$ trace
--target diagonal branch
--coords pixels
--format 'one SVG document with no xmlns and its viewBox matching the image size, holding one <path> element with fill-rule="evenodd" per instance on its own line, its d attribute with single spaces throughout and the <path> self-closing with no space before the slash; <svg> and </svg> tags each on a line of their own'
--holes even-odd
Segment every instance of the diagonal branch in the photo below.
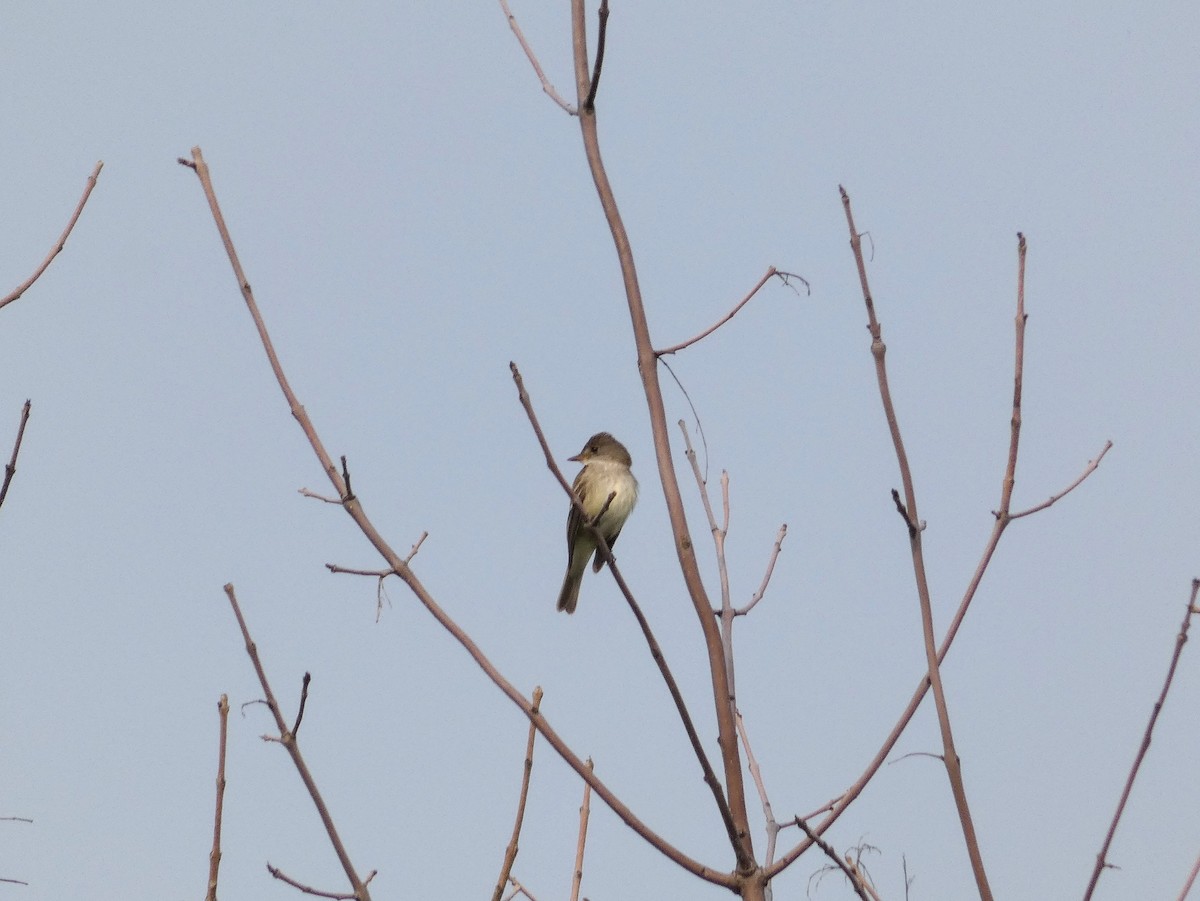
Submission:
<svg viewBox="0 0 1200 901">
<path fill-rule="evenodd" d="M 923 545 L 914 484 L 888 382 L 885 359 L 886 349 L 872 299 L 859 234 L 854 223 L 849 197 L 843 187 L 841 195 L 850 235 L 850 240 L 867 310 L 872 354 L 881 398 L 904 488 L 904 513 L 908 520 L 908 529 L 914 576 L 919 598 L 923 637 L 928 670 L 944 751 L 943 758 L 976 882 L 982 901 L 991 901 L 992 896 L 967 800 L 960 760 L 956 751 L 947 703 L 942 683 L 933 622 L 931 598 L 923 556 Z M 1013 484 L 1017 438 L 1019 432 L 1024 316 L 1023 300 L 1024 238 L 1020 242 L 1021 273 L 1018 292 L 1016 385 L 1014 394 L 1012 452 L 1002 494 L 1001 510 L 1007 510 Z"/>
<path fill-rule="evenodd" d="M 792 273 L 782 272 L 771 266 L 749 293 L 724 316 L 711 326 L 695 336 L 687 340 L 663 349 L 654 351 L 659 356 L 670 355 L 693 345 L 706 338 L 732 319 L 745 306 L 750 302 L 772 277 L 778 277 L 786 284 L 790 286 L 789 278 L 794 278 L 804 283 L 807 288 L 809 283 L 801 277 Z"/>
<path fill-rule="evenodd" d="M 274 718 L 279 734 L 278 740 L 287 751 L 318 812 L 337 857 L 353 890 L 351 895 L 338 897 L 351 897 L 359 901 L 370 901 L 370 893 L 367 887 L 370 877 L 365 880 L 360 879 L 344 845 L 313 777 L 301 753 L 294 733 L 288 730 L 279 705 L 271 689 L 263 666 L 236 597 L 233 584 L 225 584 L 224 589 L 229 600 L 243 637 L 248 655 L 256 672 L 268 706 Z M 280 878 L 272 869 L 272 874 Z"/>
<path fill-rule="evenodd" d="M 1151 742 L 1152 734 L 1167 697 L 1185 644 L 1193 615 L 1200 613 L 1196 605 L 1197 597 L 1200 592 L 1200 579 L 1193 579 L 1191 592 L 1182 622 L 1175 641 L 1174 649 L 1163 686 L 1153 709 L 1118 803 L 1117 807 L 1096 860 L 1084 897 L 1084 901 L 1091 899 L 1102 871 L 1107 865 L 1107 855 L 1133 786 Z"/>
<path fill-rule="evenodd" d="M 342 507 L 385 561 L 431 615 L 466 651 L 487 676 L 529 719 L 560 757 L 585 780 L 618 817 L 660 852 L 691 873 L 714 884 L 729 887 L 735 883 L 735 878 L 706 866 L 678 850 L 646 825 L 591 771 L 525 697 L 500 672 L 469 635 L 444 611 L 404 559 L 389 545 L 368 517 L 359 498 L 348 496 L 345 481 L 320 439 L 303 406 L 299 404 L 284 375 L 218 205 L 210 173 L 197 146 L 192 151 L 192 160 L 181 159 L 180 163 L 194 170 L 199 178 L 242 293 L 278 382 L 293 413 L 342 502 Z"/>
<path fill-rule="evenodd" d="M 590 529 L 598 551 L 604 559 L 640 626 L 653 658 L 668 689 L 702 770 L 705 783 L 709 786 L 731 841 L 735 841 L 736 833 L 731 812 L 723 791 L 701 742 L 690 713 L 678 685 L 648 622 L 634 596 L 625 582 L 602 532 L 591 524 Z M 598 521 L 600 516 L 589 518 L 580 501 L 559 469 L 540 425 L 518 368 L 510 361 L 510 367 L 518 392 L 519 400 L 530 422 L 544 455 L 547 465 L 582 516 L 585 523 Z"/>
<path fill-rule="evenodd" d="M 577 110 L 563 99 L 556 90 L 545 74 L 536 55 L 524 35 L 506 0 L 499 0 L 501 6 L 509 25 L 538 77 L 544 92 L 561 108 L 570 115 L 578 115 Z"/>
<path fill-rule="evenodd" d="M 500 901 L 518 852 L 519 843 L 532 772 L 534 743 L 536 735 L 536 728 L 531 724 L 529 728 L 516 816 L 512 833 L 492 897 L 493 901 Z M 539 708 L 543 695 L 542 687 L 536 686 L 533 693 L 532 702 L 535 709 Z"/>
<path fill-rule="evenodd" d="M 103 161 L 99 161 L 88 178 L 84 191 L 71 217 L 56 243 L 43 261 L 31 276 L 9 294 L 0 298 L 0 308 L 20 298 L 40 277 L 63 249 L 90 196 L 97 182 L 99 174 L 103 166 Z"/>
<path fill-rule="evenodd" d="M 229 704 L 227 695 L 222 694 L 218 705 L 219 721 L 219 748 L 216 784 L 216 804 L 214 820 L 214 834 L 212 848 L 210 852 L 210 866 L 206 901 L 216 901 L 219 866 L 221 858 L 221 838 L 223 815 L 223 801 L 226 784 L 226 758 Z"/>
<path fill-rule="evenodd" d="M 1005 529 L 1014 517 L 1009 514 L 1006 504 L 1011 501 L 1011 493 L 1004 491 L 1015 471 L 1019 414 L 1013 413 L 1013 425 L 1003 481 L 1000 509 L 994 512 L 995 522 L 976 568 L 938 649 L 938 664 L 944 661 L 976 594 Z M 832 825 L 858 796 L 880 768 L 914 715 L 930 686 L 927 673 L 921 679 L 907 705 L 880 748 L 857 780 L 840 795 L 821 809 L 830 811 L 814 829 L 820 835 Z M 793 862 L 811 846 L 813 842 L 805 840 L 793 847 L 775 864 L 768 868 L 768 876 L 774 876 Z M 1022 292 L 1020 299 L 1022 306 L 1017 321 L 1015 360 L 1023 361 L 1024 316 Z M 1093 473 L 1111 445 L 1109 441 L 1095 459 L 1089 462 L 1082 476 L 1058 497 L 1064 495 Z M 1019 397 L 1014 376 L 1014 400 L 1019 403 Z"/>
<path fill-rule="evenodd" d="M 3 504 L 16 471 L 16 465 L 24 435 L 25 429 L 31 413 L 31 402 L 28 398 L 23 406 L 16 436 L 10 459 L 5 468 L 3 481 L 0 485 L 0 507 Z"/>
</svg>

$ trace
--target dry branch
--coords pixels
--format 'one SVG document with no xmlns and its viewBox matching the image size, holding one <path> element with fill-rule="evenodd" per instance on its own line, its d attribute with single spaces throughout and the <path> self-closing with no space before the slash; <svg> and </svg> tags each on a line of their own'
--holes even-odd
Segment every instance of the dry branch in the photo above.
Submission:
<svg viewBox="0 0 1200 901">
<path fill-rule="evenodd" d="M 103 161 L 98 161 L 88 179 L 85 188 L 69 221 L 55 244 L 39 266 L 30 277 L 10 293 L 0 299 L 0 308 L 20 298 L 40 277 L 64 248 L 69 237 L 84 208 L 97 182 L 99 174 L 103 166 Z"/>
</svg>

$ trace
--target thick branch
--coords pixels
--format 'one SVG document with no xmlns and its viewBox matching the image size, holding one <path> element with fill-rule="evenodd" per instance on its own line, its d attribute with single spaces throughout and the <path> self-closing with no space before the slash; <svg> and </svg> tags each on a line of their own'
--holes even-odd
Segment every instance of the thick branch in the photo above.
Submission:
<svg viewBox="0 0 1200 901">
<path fill-rule="evenodd" d="M 665 410 L 654 352 L 630 243 L 600 153 L 595 110 L 581 108 L 579 118 L 585 152 L 603 212 L 609 225 L 621 269 L 655 447 L 657 465 L 675 541 L 675 549 L 685 583 L 704 636 L 708 654 L 720 749 L 725 771 L 726 792 L 737 833 L 734 849 L 739 872 L 745 877 L 756 868 L 749 829 L 742 769 L 720 633 L 711 613 L 711 605 L 699 573 L 693 542 L 689 533 L 671 453 Z M 577 94 L 581 103 L 588 95 L 590 84 L 583 0 L 572 0 L 572 30 Z"/>
</svg>

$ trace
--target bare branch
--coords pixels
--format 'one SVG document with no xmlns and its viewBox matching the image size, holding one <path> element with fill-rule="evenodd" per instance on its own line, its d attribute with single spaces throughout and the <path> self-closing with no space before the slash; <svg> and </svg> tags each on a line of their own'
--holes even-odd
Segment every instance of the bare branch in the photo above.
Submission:
<svg viewBox="0 0 1200 901">
<path fill-rule="evenodd" d="M 728 802 L 700 740 L 690 713 L 662 651 L 640 607 L 624 579 L 602 533 L 590 521 L 581 503 L 558 467 L 542 430 L 520 372 L 515 363 L 510 362 L 510 367 L 518 392 L 518 397 L 542 449 L 546 464 L 590 527 L 597 545 L 597 552 L 601 553 L 638 623 L 675 705 L 703 773 L 705 783 L 709 786 L 731 841 L 735 841 L 736 829 Z"/>
<path fill-rule="evenodd" d="M 31 411 L 31 401 L 27 399 L 23 406 L 17 432 L 9 462 L 6 464 L 3 481 L 0 485 L 0 507 L 3 504 L 16 471 L 16 465 L 26 427 Z"/>
<path fill-rule="evenodd" d="M 929 678 L 934 698 L 945 756 L 944 761 L 981 901 L 991 901 L 992 895 L 969 808 L 959 757 L 955 747 L 948 707 L 941 679 L 939 657 L 932 616 L 932 604 L 923 556 L 923 547 L 915 488 L 889 386 L 885 361 L 886 349 L 869 286 L 860 238 L 854 222 L 849 197 L 844 188 L 840 188 L 853 253 L 867 311 L 872 353 L 880 395 L 904 487 L 903 505 L 898 492 L 892 491 L 897 507 L 907 521 L 914 576 L 920 604 L 922 632 Z M 1020 419 L 1019 407 L 1022 364 L 1024 318 L 1022 275 L 1018 295 L 1017 378 L 1014 404 L 1012 449 L 1001 507 L 1005 510 L 1011 491 L 1011 475 L 1015 464 L 1016 440 Z M 1021 256 L 1023 273 L 1024 243 L 1021 239 Z"/>
<path fill-rule="evenodd" d="M 315 891 L 302 886 L 278 872 L 268 864 L 273 875 L 304 891 L 326 897 L 353 898 L 357 901 L 370 901 L 370 894 L 367 887 L 370 877 L 365 880 L 360 879 L 342 842 L 332 818 L 301 753 L 294 733 L 288 731 L 280 708 L 270 687 L 265 671 L 237 600 L 233 585 L 227 583 L 224 588 L 236 618 L 243 637 L 248 655 L 259 679 L 268 706 L 273 716 L 279 732 L 278 740 L 287 751 L 318 812 L 334 850 L 352 887 L 352 893 L 334 895 Z"/>
<path fill-rule="evenodd" d="M 570 901 L 578 901 L 583 872 L 582 870 L 590 809 L 590 803 L 591 787 L 585 783 L 582 802 L 580 809 L 580 819 L 575 860 L 570 897 Z M 592 769 L 592 762 L 590 757 L 587 762 L 588 767 Z"/>
<path fill-rule="evenodd" d="M 1113 445 L 1112 441 L 1108 440 L 1100 452 L 1093 460 L 1089 460 L 1082 474 L 1063 490 L 1043 502 L 1023 511 L 1009 515 L 1008 519 L 1013 520 L 1034 514 L 1051 506 L 1071 492 L 1085 481 L 1098 467 L 1103 458 Z M 1000 515 L 997 511 L 993 511 L 993 515 Z"/>
<path fill-rule="evenodd" d="M 594 103 L 598 88 L 603 63 L 606 44 L 607 23 L 609 16 L 608 0 L 601 0 L 598 12 L 598 28 L 597 47 L 588 95 L 583 107 L 589 111 L 594 111 Z"/>
<path fill-rule="evenodd" d="M 510 27 L 516 37 L 539 79 L 544 92 L 559 106 L 570 115 L 574 116 L 578 114 L 577 110 L 562 98 L 548 79 L 531 47 L 525 37 L 519 25 L 506 0 L 500 0 L 500 5 L 508 21 Z"/>
<path fill-rule="evenodd" d="M 757 897 L 761 892 L 748 817 L 744 777 L 734 719 L 734 706 L 728 694 L 729 683 L 720 632 L 711 612 L 712 605 L 701 577 L 674 467 L 658 368 L 630 241 L 601 156 L 595 109 L 580 108 L 579 119 L 584 150 L 600 204 L 611 233 L 621 273 L 653 438 L 659 477 L 671 526 L 674 546 L 685 585 L 704 637 L 709 663 L 711 690 L 725 780 L 725 794 L 732 819 L 732 829 L 727 829 L 736 859 L 738 873 L 731 878 L 740 889 L 758 885 L 752 891 Z M 584 0 L 571 0 L 572 45 L 577 98 L 582 102 L 590 90 Z"/>
<path fill-rule="evenodd" d="M 806 821 L 797 816 L 794 821 L 810 840 L 820 848 L 846 876 L 855 892 L 864 901 L 871 901 L 864 884 L 856 870 L 851 868 L 847 862 L 823 839 L 813 831 Z"/>
<path fill-rule="evenodd" d="M 1193 579 L 1190 595 L 1181 625 L 1176 637 L 1173 652 L 1165 679 L 1158 698 L 1154 705 L 1139 748 L 1133 762 L 1115 812 L 1100 850 L 1084 896 L 1084 901 L 1089 901 L 1093 894 L 1103 869 L 1108 866 L 1107 855 L 1133 786 L 1151 742 L 1152 734 L 1169 692 L 1184 645 L 1187 640 L 1192 617 L 1200 612 L 1196 605 L 1200 586 L 1200 579 Z"/>
<path fill-rule="evenodd" d="M 773 861 L 780 824 L 775 820 L 761 771 L 750 745 L 747 731 L 742 713 L 739 709 L 735 717 L 739 736 L 746 754 L 747 765 L 758 794 L 763 810 L 767 834 L 767 845 L 763 866 L 769 866 Z"/>
<path fill-rule="evenodd" d="M 743 607 L 735 610 L 735 615 L 746 615 L 755 607 L 765 594 L 777 560 L 781 551 L 783 542 L 787 533 L 787 524 L 783 523 L 778 531 L 761 584 L 748 603 Z"/>
<path fill-rule="evenodd" d="M 511 837 L 503 860 L 501 869 L 493 895 L 493 901 L 500 901 L 518 852 L 518 845 L 527 799 L 533 763 L 533 754 L 536 729 L 531 721 L 528 732 L 523 771 L 516 816 Z M 539 710 L 544 690 L 539 686 L 535 686 L 532 698 L 533 709 Z"/>
<path fill-rule="evenodd" d="M 338 495 L 343 498 L 343 508 L 391 568 L 436 621 L 457 641 L 489 678 L 535 725 L 557 754 L 585 780 L 619 818 L 663 854 L 691 873 L 715 884 L 730 887 L 736 883 L 736 877 L 716 871 L 681 852 L 643 823 L 584 763 L 522 694 L 499 671 L 474 641 L 441 607 L 412 570 L 376 529 L 357 498 L 347 497 L 344 481 L 316 432 L 315 428 L 287 382 L 243 271 L 219 207 L 208 169 L 198 148 L 193 148 L 193 161 L 180 160 L 181 164 L 193 169 L 200 180 L 245 301 L 253 319 L 273 370 L 290 407 Z"/>
<path fill-rule="evenodd" d="M 46 270 L 58 254 L 62 251 L 92 192 L 97 182 L 99 174 L 103 166 L 103 161 L 99 161 L 88 178 L 84 191 L 70 219 L 58 240 L 41 264 L 29 278 L 10 293 L 0 299 L 0 308 L 20 298 L 37 280 Z"/>
<path fill-rule="evenodd" d="M 1015 442 L 1020 431 L 1016 427 L 1011 438 L 1002 488 L 1001 507 L 976 568 L 937 651 L 939 664 L 944 661 L 976 594 L 1005 529 L 1013 517 L 1008 514 L 1006 505 L 1012 493 L 1005 490 L 1015 471 Z M 816 826 L 815 830 L 819 835 L 832 825 L 858 796 L 883 764 L 918 708 L 930 686 L 927 672 L 920 680 L 907 705 L 880 748 L 857 780 L 832 802 L 821 809 L 829 809 L 829 814 Z M 788 866 L 812 845 L 810 841 L 804 841 L 788 851 L 767 873 L 772 877 Z M 1024 316 L 1023 295 L 1019 293 L 1015 359 L 1023 363 Z M 1016 379 L 1014 375 L 1014 400 L 1019 399 L 1016 389 Z M 1024 254 L 1019 252 L 1019 265 L 1023 265 Z M 1103 451 L 1096 460 L 1097 465 L 1103 456 Z M 1014 362 L 1014 372 L 1020 364 Z M 843 191 L 844 203 L 848 201 Z M 868 299 L 868 307 L 874 307 Z M 1019 422 L 1019 415 L 1013 417 Z"/>
<path fill-rule="evenodd" d="M 320 890 L 302 883 L 289 876 L 277 867 L 267 863 L 267 870 L 274 878 L 287 884 L 306 894 L 324 898 L 335 899 L 339 901 L 358 898 L 355 893 L 343 893 Z M 378 872 L 373 870 L 364 881 L 364 885 L 369 883 Z"/>
<path fill-rule="evenodd" d="M 704 339 L 728 322 L 748 303 L 772 277 L 779 277 L 784 284 L 790 285 L 789 278 L 794 278 L 804 283 L 805 287 L 810 289 L 809 283 L 800 276 L 792 273 L 782 272 L 771 266 L 745 297 L 738 303 L 722 318 L 699 334 L 685 341 L 661 350 L 656 350 L 655 354 L 660 357 L 678 352 Z"/>
<path fill-rule="evenodd" d="M 218 766 L 216 782 L 216 801 L 213 842 L 210 854 L 210 866 L 206 901 L 216 901 L 217 896 L 218 874 L 221 857 L 221 834 L 223 814 L 223 799 L 226 786 L 226 757 L 229 707 L 228 696 L 222 693 L 218 706 L 219 720 L 219 743 Z"/>
<path fill-rule="evenodd" d="M 1193 886 L 1200 872 L 1200 856 L 1198 856 L 1176 901 L 1185 901 Z"/>
<path fill-rule="evenodd" d="M 302 721 L 306 706 L 311 678 L 310 672 L 305 672 L 302 682 L 302 688 L 300 700 L 296 717 L 293 725 L 291 729 L 291 735 L 295 738 Z"/>
</svg>

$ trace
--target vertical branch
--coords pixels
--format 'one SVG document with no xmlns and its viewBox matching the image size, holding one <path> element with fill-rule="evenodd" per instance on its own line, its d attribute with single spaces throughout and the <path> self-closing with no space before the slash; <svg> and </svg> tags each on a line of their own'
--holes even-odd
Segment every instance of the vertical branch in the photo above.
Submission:
<svg viewBox="0 0 1200 901">
<path fill-rule="evenodd" d="M 66 243 L 82 212 L 96 184 L 104 162 L 99 160 L 88 178 L 84 191 L 71 217 L 56 243 L 40 265 L 28 279 L 7 295 L 0 298 L 0 308 L 20 298 L 48 268 L 55 258 L 65 247 Z"/>
<path fill-rule="evenodd" d="M 580 818 L 575 859 L 570 897 L 570 901 L 578 901 L 582 878 L 582 871 L 590 810 L 590 801 L 591 787 L 585 782 L 582 802 L 580 809 Z M 589 758 L 586 763 L 589 769 L 593 769 L 593 761 Z"/>
<path fill-rule="evenodd" d="M 220 724 L 219 729 L 219 744 L 218 767 L 216 782 L 216 806 L 214 820 L 214 831 L 212 848 L 210 854 L 210 866 L 206 901 L 216 901 L 217 895 L 218 874 L 221 857 L 221 835 L 223 816 L 223 800 L 226 784 L 225 776 L 229 704 L 227 694 L 222 694 L 218 706 Z"/>
<path fill-rule="evenodd" d="M 27 399 L 23 406 L 15 439 L 9 462 L 5 466 L 3 481 L 0 485 L 0 507 L 3 504 L 16 471 L 16 465 L 26 427 L 31 411 L 31 401 Z"/>
<path fill-rule="evenodd" d="M 940 674 L 939 657 L 932 616 L 932 606 L 923 556 L 922 529 L 911 472 L 889 388 L 885 361 L 886 349 L 870 290 L 859 234 L 854 223 L 849 197 L 844 188 L 839 188 L 850 233 L 850 241 L 867 310 L 872 352 L 880 394 L 904 489 L 903 504 L 897 492 L 893 491 L 897 506 L 907 525 L 915 581 L 918 593 L 928 676 L 934 697 L 943 746 L 943 758 L 981 900 L 988 901 L 992 898 L 967 799 L 961 769 L 961 763 L 955 747 L 948 709 Z M 1019 426 L 1019 414 L 1014 414 L 1014 446 Z M 1011 495 L 1011 486 L 1006 484 L 1005 497 Z M 1016 397 L 1019 403 L 1020 381 L 1018 377 Z"/>
<path fill-rule="evenodd" d="M 595 109 L 584 105 L 591 91 L 583 0 L 572 0 L 572 39 L 580 124 L 585 152 L 597 193 L 612 235 L 621 270 L 637 352 L 637 364 L 646 397 L 660 479 L 673 532 L 677 557 L 707 648 L 718 731 L 718 741 L 724 766 L 727 797 L 737 834 L 734 850 L 739 872 L 744 876 L 756 869 L 749 827 L 742 768 L 737 740 L 733 708 L 728 693 L 728 674 L 720 635 L 712 613 L 712 607 L 700 576 L 692 539 L 689 533 L 672 459 L 661 385 L 631 247 L 600 153 Z"/>
<path fill-rule="evenodd" d="M 531 722 L 528 733 L 523 772 L 517 811 L 512 834 L 492 897 L 493 901 L 500 901 L 517 855 L 519 838 L 522 827 L 531 776 L 536 728 Z M 543 694 L 541 687 L 537 686 L 533 692 L 532 703 L 535 712 L 539 710 Z"/>
<path fill-rule="evenodd" d="M 1172 683 L 1187 638 L 1192 616 L 1200 612 L 1196 605 L 1197 597 L 1200 592 L 1200 579 L 1193 579 L 1191 592 L 1180 629 L 1176 636 L 1174 648 L 1164 683 L 1153 709 L 1118 803 L 1117 808 L 1105 837 L 1084 895 L 1084 901 L 1091 899 L 1102 871 L 1107 865 L 1107 855 L 1136 778 L 1151 742 L 1152 734 Z"/>
</svg>

